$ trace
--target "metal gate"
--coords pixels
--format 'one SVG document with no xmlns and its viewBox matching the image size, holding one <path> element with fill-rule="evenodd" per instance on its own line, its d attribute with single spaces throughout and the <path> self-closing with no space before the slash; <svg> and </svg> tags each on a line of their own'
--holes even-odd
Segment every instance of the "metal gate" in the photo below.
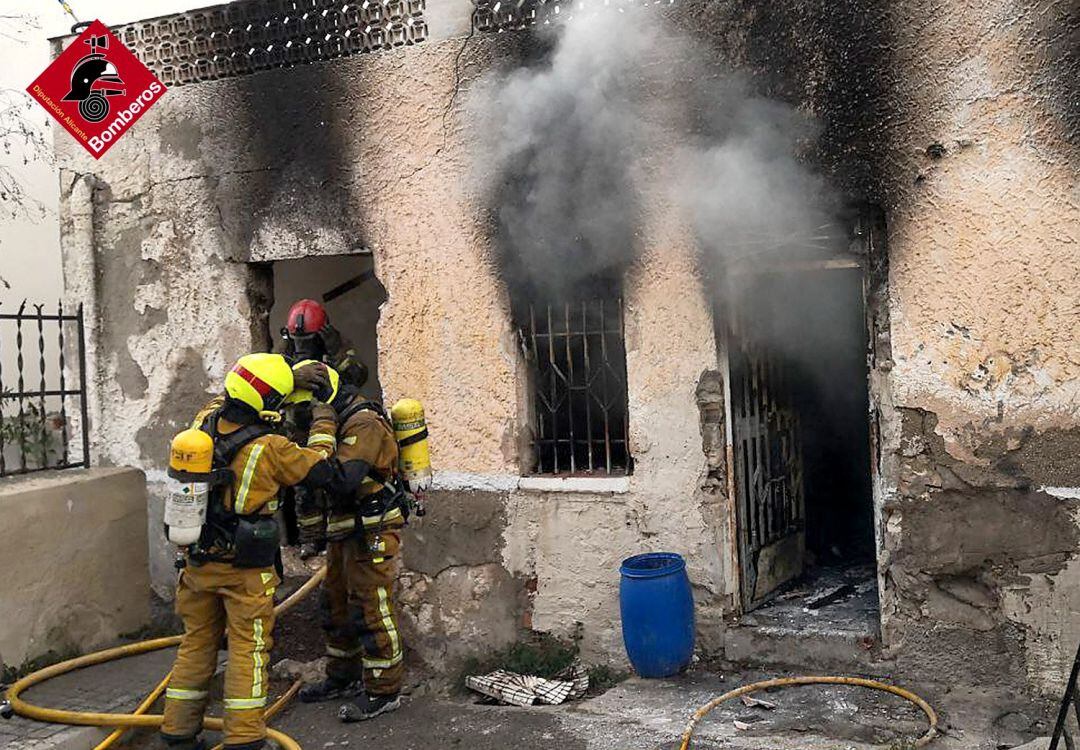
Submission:
<svg viewBox="0 0 1080 750">
<path fill-rule="evenodd" d="M 760 605 L 781 585 L 802 574 L 805 555 L 805 512 L 802 459 L 797 412 L 793 407 L 785 363 L 776 351 L 771 351 L 760 334 L 752 329 L 740 313 L 743 306 L 737 301 L 730 308 L 731 331 L 728 356 L 731 385 L 732 427 L 743 610 L 748 611 Z"/>
</svg>

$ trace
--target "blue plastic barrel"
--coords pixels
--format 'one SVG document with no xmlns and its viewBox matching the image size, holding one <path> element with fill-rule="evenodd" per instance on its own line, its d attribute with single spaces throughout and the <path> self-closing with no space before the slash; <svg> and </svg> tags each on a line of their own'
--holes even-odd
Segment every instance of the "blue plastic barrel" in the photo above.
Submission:
<svg viewBox="0 0 1080 750">
<path fill-rule="evenodd" d="M 695 627 L 693 600 L 684 560 L 680 555 L 672 553 L 649 553 L 627 558 L 621 566 L 620 602 L 624 643 L 630 661 L 638 675 L 647 678 L 660 678 L 674 675 L 689 665 L 694 651 Z"/>
</svg>

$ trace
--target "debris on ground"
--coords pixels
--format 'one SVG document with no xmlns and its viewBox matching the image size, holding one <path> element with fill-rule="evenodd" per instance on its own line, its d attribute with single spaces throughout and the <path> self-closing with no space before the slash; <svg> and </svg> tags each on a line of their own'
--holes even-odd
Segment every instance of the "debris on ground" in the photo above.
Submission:
<svg viewBox="0 0 1080 750">
<path fill-rule="evenodd" d="M 506 704 L 520 706 L 531 706 L 537 703 L 555 705 L 582 698 L 587 692 L 589 687 L 589 676 L 587 670 L 579 664 L 574 664 L 560 678 L 552 679 L 543 678 L 535 675 L 525 675 L 505 670 L 496 670 L 485 675 L 467 676 L 465 682 L 467 688 Z"/>
<path fill-rule="evenodd" d="M 806 600 L 806 608 L 810 610 L 820 609 L 856 593 L 855 586 L 849 583 L 845 583 L 827 590 Z"/>
<path fill-rule="evenodd" d="M 777 704 L 772 702 L 746 695 L 740 699 L 745 706 L 753 708 L 761 708 L 767 710 L 774 710 L 777 708 Z"/>
<path fill-rule="evenodd" d="M 277 678 L 291 680 L 300 680 L 307 684 L 317 682 L 324 678 L 327 659 L 323 657 L 309 661 L 304 661 L 288 658 L 283 659 L 275 663 L 271 669 L 272 675 Z"/>
</svg>

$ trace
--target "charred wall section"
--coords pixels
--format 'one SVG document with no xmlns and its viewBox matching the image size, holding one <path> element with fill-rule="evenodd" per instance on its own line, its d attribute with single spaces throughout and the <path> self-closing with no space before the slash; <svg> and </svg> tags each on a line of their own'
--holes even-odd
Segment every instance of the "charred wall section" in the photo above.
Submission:
<svg viewBox="0 0 1080 750">
<path fill-rule="evenodd" d="M 167 441 L 219 387 L 225 373 L 239 355 L 269 346 L 267 316 L 274 302 L 271 266 L 275 261 L 369 250 L 388 297 L 378 324 L 380 378 L 385 402 L 411 395 L 425 403 L 434 434 L 434 459 L 443 469 L 493 474 L 504 469 L 509 416 L 499 412 L 513 390 L 500 354 L 510 337 L 499 290 L 482 272 L 484 247 L 462 167 L 465 129 L 452 108 L 461 81 L 454 65 L 461 41 L 438 42 L 176 87 L 100 163 L 89 160 L 72 141 L 57 139 L 64 179 L 65 261 L 69 287 L 88 302 L 94 348 L 94 455 L 104 463 L 137 466 L 148 473 L 153 584 L 158 593 L 169 598 L 175 578 L 172 550 L 160 534 Z M 440 667 L 461 655 L 437 635 L 480 633 L 491 648 L 514 638 L 521 623 L 526 581 L 503 562 L 506 493 L 438 492 L 439 515 L 411 540 L 402 603 L 413 617 L 414 642 L 428 661 Z"/>
</svg>

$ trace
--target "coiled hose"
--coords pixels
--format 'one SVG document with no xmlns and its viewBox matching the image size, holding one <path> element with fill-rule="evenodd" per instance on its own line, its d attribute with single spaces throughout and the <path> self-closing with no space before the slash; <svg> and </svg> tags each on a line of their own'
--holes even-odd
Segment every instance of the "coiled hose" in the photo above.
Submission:
<svg viewBox="0 0 1080 750">
<path fill-rule="evenodd" d="M 682 736 L 680 750 L 689 750 L 692 735 L 697 725 L 705 715 L 726 701 L 765 689 L 805 685 L 846 685 L 862 687 L 887 692 L 908 700 L 922 710 L 929 720 L 929 730 L 914 743 L 914 747 L 923 747 L 930 743 L 937 735 L 938 717 L 933 708 L 919 696 L 902 688 L 863 678 L 838 676 L 800 676 L 774 679 L 749 684 L 730 691 L 714 699 L 697 710 L 690 720 Z"/>
<path fill-rule="evenodd" d="M 163 721 L 163 715 L 146 713 L 165 690 L 172 672 L 168 673 L 132 714 L 82 712 L 41 707 L 28 703 L 19 696 L 31 687 L 68 672 L 118 659 L 176 646 L 180 643 L 181 636 L 169 636 L 140 642 L 104 650 L 59 663 L 37 671 L 15 682 L 7 691 L 6 699 L 16 714 L 36 721 L 72 725 L 110 727 L 116 728 L 94 750 L 107 750 L 129 729 L 137 727 L 159 727 Z M 326 567 L 317 571 L 295 592 L 275 607 L 276 614 L 280 616 L 297 604 L 319 585 L 326 576 Z M 267 719 L 275 715 L 299 692 L 300 684 L 298 680 L 266 712 Z M 302 750 L 301 746 L 289 736 L 268 728 L 267 736 L 286 750 Z M 222 718 L 206 717 L 203 727 L 220 731 L 223 727 Z M 213 750 L 220 750 L 221 744 Z"/>
</svg>

